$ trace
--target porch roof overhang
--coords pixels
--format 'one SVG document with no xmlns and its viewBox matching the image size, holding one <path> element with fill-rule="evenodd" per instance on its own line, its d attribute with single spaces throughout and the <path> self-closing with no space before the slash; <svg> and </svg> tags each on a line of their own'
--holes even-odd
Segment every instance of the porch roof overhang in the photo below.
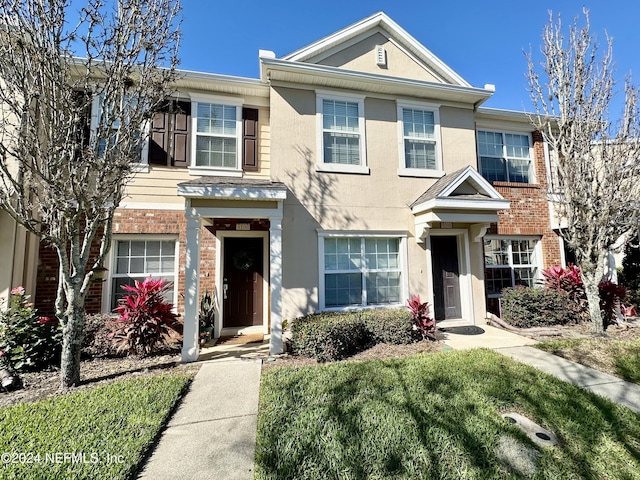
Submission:
<svg viewBox="0 0 640 480">
<path fill-rule="evenodd" d="M 469 224 L 474 241 L 480 241 L 491 224 L 498 221 L 498 211 L 510 209 L 510 202 L 503 197 L 473 167 L 469 166 L 455 172 L 448 174 L 441 178 L 417 199 L 411 206 L 416 229 L 416 241 L 422 244 L 433 222 L 440 222 Z"/>
<path fill-rule="evenodd" d="M 283 201 L 287 196 L 287 189 L 284 183 L 261 179 L 256 179 L 221 177 L 210 176 L 208 177 L 202 177 L 186 182 L 178 184 L 178 195 L 188 198 L 199 198 L 233 200 L 276 201 Z"/>
</svg>

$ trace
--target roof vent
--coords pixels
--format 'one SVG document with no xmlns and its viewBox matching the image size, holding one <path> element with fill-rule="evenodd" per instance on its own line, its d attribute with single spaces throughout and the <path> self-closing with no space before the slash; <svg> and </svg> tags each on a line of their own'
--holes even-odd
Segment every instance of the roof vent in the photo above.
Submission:
<svg viewBox="0 0 640 480">
<path fill-rule="evenodd" d="M 384 47 L 380 45 L 376 45 L 375 49 L 376 59 L 376 64 L 381 67 L 386 67 L 387 65 L 387 58 L 386 51 Z"/>
</svg>

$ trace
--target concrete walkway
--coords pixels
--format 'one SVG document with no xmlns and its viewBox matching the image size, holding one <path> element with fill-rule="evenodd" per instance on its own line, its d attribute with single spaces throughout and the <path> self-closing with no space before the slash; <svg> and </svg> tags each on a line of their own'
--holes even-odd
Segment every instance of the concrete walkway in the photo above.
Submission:
<svg viewBox="0 0 640 480">
<path fill-rule="evenodd" d="M 205 362 L 195 377 L 188 392 L 171 419 L 139 478 L 151 480 L 178 480 L 182 479 L 199 480 L 215 479 L 236 480 L 254 479 L 254 462 L 261 367 L 262 360 L 258 358 L 239 358 L 238 349 L 229 349 L 213 356 L 219 360 Z"/>
<path fill-rule="evenodd" d="M 529 338 L 487 325 L 480 326 L 486 332 L 479 335 L 458 335 L 450 333 L 444 334 L 444 343 L 454 349 L 489 348 L 523 363 L 527 364 L 567 382 L 572 383 L 625 406 L 636 412 L 640 413 L 640 385 L 624 381 L 611 375 L 590 368 L 538 349 L 531 346 L 538 342 Z"/>
</svg>

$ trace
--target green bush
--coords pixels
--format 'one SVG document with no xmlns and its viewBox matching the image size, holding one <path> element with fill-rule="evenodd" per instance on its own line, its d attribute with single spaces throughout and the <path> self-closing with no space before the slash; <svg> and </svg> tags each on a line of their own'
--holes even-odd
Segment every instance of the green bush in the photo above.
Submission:
<svg viewBox="0 0 640 480">
<path fill-rule="evenodd" d="M 33 304 L 29 302 L 30 296 L 26 294 L 24 288 L 20 286 L 11 290 L 7 309 L 0 312 L 0 364 L 4 368 L 10 368 L 18 371 L 35 370 L 47 367 L 59 362 L 61 347 L 61 332 L 57 319 L 38 316 Z"/>
<path fill-rule="evenodd" d="M 326 313 L 314 314 L 294 320 L 291 327 L 292 337 L 290 345 L 292 353 L 314 358 L 320 362 L 339 360 L 355 354 L 379 343 L 402 344 L 410 343 L 416 340 L 412 332 L 411 317 L 408 311 L 399 309 L 380 309 L 341 313 Z"/>
<path fill-rule="evenodd" d="M 502 319 L 514 326 L 524 328 L 543 326 L 571 324 L 583 321 L 583 313 L 567 293 L 552 289 L 540 288 L 516 287 L 503 290 L 502 303 Z"/>
<path fill-rule="evenodd" d="M 359 312 L 361 318 L 364 322 L 371 335 L 371 341 L 375 344 L 381 343 L 394 344 L 398 345 L 411 343 L 416 340 L 412 327 L 411 318 L 411 314 L 408 310 L 402 309 L 376 309 L 372 310 L 366 310 Z"/>
</svg>

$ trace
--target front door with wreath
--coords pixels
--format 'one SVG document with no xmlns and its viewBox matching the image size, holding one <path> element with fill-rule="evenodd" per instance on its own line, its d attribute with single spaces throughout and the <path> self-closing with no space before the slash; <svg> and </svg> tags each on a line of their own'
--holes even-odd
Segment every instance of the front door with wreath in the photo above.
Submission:
<svg viewBox="0 0 640 480">
<path fill-rule="evenodd" d="M 237 327 L 263 325 L 263 238 L 243 238 L 227 237 L 224 241 L 223 289 L 224 327 Z"/>
</svg>

